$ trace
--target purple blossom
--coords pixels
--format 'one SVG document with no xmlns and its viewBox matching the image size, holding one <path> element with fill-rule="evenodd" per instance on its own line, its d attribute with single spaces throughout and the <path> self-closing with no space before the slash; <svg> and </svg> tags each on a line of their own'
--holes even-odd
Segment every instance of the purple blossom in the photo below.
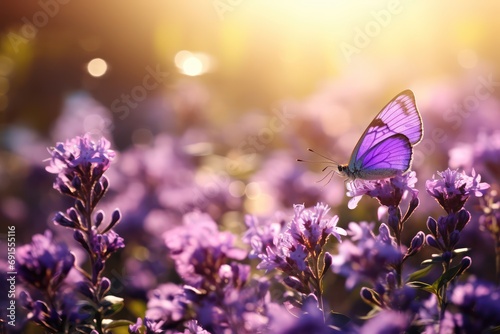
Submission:
<svg viewBox="0 0 500 334">
<path fill-rule="evenodd" d="M 74 189 L 78 185 L 74 183 L 92 179 L 97 181 L 109 167 L 111 162 L 115 156 L 115 152 L 109 149 L 111 143 L 103 137 L 96 142 L 91 140 L 91 135 L 87 133 L 82 137 L 76 137 L 63 143 L 59 142 L 53 147 L 48 150 L 51 155 L 50 165 L 45 168 L 49 173 L 58 174 L 53 187 L 63 193 L 67 193 L 66 189 Z"/>
<path fill-rule="evenodd" d="M 100 259 L 105 260 L 111 256 L 115 252 L 125 247 L 124 241 L 115 231 L 111 230 L 105 233 L 100 233 L 95 230 L 92 230 L 92 237 L 90 241 L 90 246 L 93 254 L 97 256 Z"/>
<path fill-rule="evenodd" d="M 482 332 L 491 327 L 500 325 L 500 289 L 489 283 L 483 282 L 471 277 L 467 282 L 455 286 L 449 300 L 458 308 L 462 317 L 462 325 L 467 333 L 477 333 Z"/>
<path fill-rule="evenodd" d="M 259 218 L 253 215 L 245 215 L 245 222 L 247 229 L 242 240 L 251 246 L 251 250 L 249 254 L 249 258 L 257 258 L 260 254 L 265 253 L 268 246 L 273 246 L 274 239 L 278 237 L 284 230 L 287 224 L 283 213 L 279 212 L 269 219 L 265 219 Z"/>
<path fill-rule="evenodd" d="M 197 288 L 206 287 L 208 290 L 218 279 L 219 268 L 231 259 L 240 260 L 244 259 L 248 255 L 246 251 L 235 246 L 235 236 L 229 232 L 222 232 L 218 231 L 217 224 L 206 214 L 194 212 L 185 215 L 183 219 L 183 225 L 168 231 L 164 236 L 166 246 L 170 253 L 171 258 L 175 261 L 177 271 L 183 280 L 187 283 Z"/>
<path fill-rule="evenodd" d="M 365 323 L 360 330 L 360 334 L 378 334 L 401 333 L 405 332 L 409 328 L 411 323 L 412 317 L 409 313 L 399 312 L 390 310 L 386 310 L 379 313 L 374 317 Z"/>
<path fill-rule="evenodd" d="M 458 170 L 452 170 L 448 168 L 448 169 L 442 172 L 438 172 L 439 177 L 433 176 L 433 179 L 426 181 L 426 188 L 428 193 L 435 198 L 438 202 L 448 213 L 457 212 L 463 207 L 468 198 L 472 195 L 479 197 L 483 196 L 484 191 L 489 188 L 489 184 L 485 183 L 481 183 L 481 176 L 475 173 L 474 168 L 472 171 L 472 176 L 469 176 L 463 172 L 459 172 Z"/>
<path fill-rule="evenodd" d="M 332 261 L 332 267 L 333 271 L 347 278 L 346 285 L 347 289 L 352 289 L 355 285 L 361 281 L 368 280 L 375 284 L 381 278 L 392 269 L 391 267 L 401 261 L 402 255 L 390 234 L 386 225 L 381 223 L 378 237 L 373 234 L 374 223 L 368 223 L 364 222 L 358 223 L 350 222 L 348 234 L 352 236 L 351 240 L 345 241 L 339 245 L 338 251 L 338 255 L 334 255 Z"/>
<path fill-rule="evenodd" d="M 305 300 L 299 315 L 295 320 L 290 322 L 278 332 L 281 334 L 300 334 L 304 333 L 325 334 L 336 333 L 327 323 L 326 325 L 323 317 L 323 313 L 319 307 L 318 301 L 314 295 L 310 294 Z"/>
<path fill-rule="evenodd" d="M 480 130 L 477 136 L 476 141 L 470 144 L 468 143 L 462 143 L 458 144 L 449 151 L 449 165 L 453 168 L 459 168 L 470 169 L 475 165 L 483 175 L 489 180 L 500 179 L 500 132 L 498 129 L 491 132 Z"/>
<path fill-rule="evenodd" d="M 338 216 L 328 217 L 329 206 L 319 203 L 313 208 L 309 209 L 305 209 L 303 205 L 294 205 L 295 214 L 292 220 L 281 234 L 274 236 L 273 245 L 267 245 L 266 252 L 258 255 L 262 262 L 256 268 L 270 270 L 277 268 L 287 274 L 294 276 L 309 275 L 310 271 L 308 260 L 319 255 L 328 238 L 332 235 L 341 241 L 340 236 L 346 234 L 345 230 L 336 226 L 338 220 Z"/>
<path fill-rule="evenodd" d="M 458 242 L 460 237 L 460 233 L 470 220 L 471 215 L 467 210 L 462 209 L 456 213 L 452 212 L 445 216 L 440 216 L 437 221 L 430 216 L 427 221 L 427 226 L 431 234 L 426 236 L 426 240 L 429 245 L 444 252 L 451 251 L 454 249 Z"/>
<path fill-rule="evenodd" d="M 184 319 L 186 313 L 188 302 L 184 293 L 184 289 L 177 285 L 171 283 L 167 283 L 159 286 L 155 289 L 149 292 L 148 297 L 147 309 L 145 317 L 157 323 L 161 321 L 168 325 L 174 324 Z"/>
<path fill-rule="evenodd" d="M 414 188 L 417 180 L 415 171 L 411 171 L 404 174 L 399 174 L 392 178 L 380 180 L 367 180 L 357 179 L 346 183 L 347 190 L 347 196 L 352 198 L 347 205 L 351 209 L 355 208 L 363 195 L 367 195 L 378 200 L 380 204 L 389 207 L 398 207 L 406 191 L 411 192 L 413 198 L 416 198 L 419 191 Z"/>
<path fill-rule="evenodd" d="M 17 260 L 16 264 L 18 272 L 22 280 L 41 290 L 55 291 L 67 276 L 69 272 L 74 266 L 75 258 L 64 243 L 54 243 L 51 232 L 47 229 L 43 235 L 37 234 L 32 237 L 32 243 L 19 247 L 16 256 Z"/>
</svg>

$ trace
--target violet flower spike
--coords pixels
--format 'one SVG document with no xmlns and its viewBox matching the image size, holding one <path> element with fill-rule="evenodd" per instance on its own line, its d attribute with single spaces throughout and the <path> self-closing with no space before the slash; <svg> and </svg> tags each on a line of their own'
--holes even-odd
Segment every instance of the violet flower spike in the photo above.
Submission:
<svg viewBox="0 0 500 334">
<path fill-rule="evenodd" d="M 438 173 L 438 177 L 433 175 L 432 179 L 426 181 L 426 189 L 429 194 L 434 197 L 447 213 L 455 212 L 455 213 L 462 209 L 465 203 L 471 195 L 478 197 L 482 197 L 485 192 L 490 186 L 488 183 L 482 183 L 480 174 L 477 174 L 473 168 L 472 172 L 472 176 L 468 176 L 465 172 L 460 172 L 458 170 L 452 170 L 448 168 L 444 171 Z"/>
</svg>

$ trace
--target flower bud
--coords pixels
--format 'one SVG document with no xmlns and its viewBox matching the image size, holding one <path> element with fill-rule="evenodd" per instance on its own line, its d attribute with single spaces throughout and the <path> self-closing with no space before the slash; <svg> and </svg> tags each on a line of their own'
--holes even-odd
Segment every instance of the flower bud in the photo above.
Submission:
<svg viewBox="0 0 500 334">
<path fill-rule="evenodd" d="M 437 235 L 437 223 L 435 219 L 431 217 L 428 217 L 427 223 L 427 227 L 431 233 L 435 236 Z"/>
<path fill-rule="evenodd" d="M 426 243 L 430 246 L 437 249 L 441 250 L 441 248 L 439 244 L 436 240 L 432 235 L 426 235 Z"/>
<path fill-rule="evenodd" d="M 95 227 L 98 228 L 102 222 L 104 218 L 104 212 L 101 210 L 99 210 L 96 215 L 95 218 Z"/>
<path fill-rule="evenodd" d="M 456 228 L 458 231 L 462 231 L 462 230 L 465 226 L 470 220 L 471 216 L 469 212 L 467 210 L 463 209 L 457 213 L 457 224 Z"/>
</svg>

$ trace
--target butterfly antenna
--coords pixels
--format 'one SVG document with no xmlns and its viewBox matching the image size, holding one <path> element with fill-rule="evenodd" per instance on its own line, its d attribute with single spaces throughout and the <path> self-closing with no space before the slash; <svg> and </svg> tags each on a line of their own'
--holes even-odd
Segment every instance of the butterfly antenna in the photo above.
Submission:
<svg viewBox="0 0 500 334">
<path fill-rule="evenodd" d="M 298 162 L 302 162 L 317 163 L 333 163 L 334 165 L 338 165 L 338 163 L 331 158 L 327 156 L 317 152 L 310 148 L 307 150 L 319 156 L 326 160 L 320 161 L 316 161 L 300 159 L 297 159 Z"/>
</svg>

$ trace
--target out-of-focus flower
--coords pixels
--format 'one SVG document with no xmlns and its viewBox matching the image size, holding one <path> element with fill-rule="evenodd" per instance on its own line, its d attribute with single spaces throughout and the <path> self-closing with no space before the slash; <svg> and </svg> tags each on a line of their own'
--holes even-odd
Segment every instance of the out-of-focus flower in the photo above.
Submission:
<svg viewBox="0 0 500 334">
<path fill-rule="evenodd" d="M 25 291 L 20 292 L 19 302 L 22 307 L 28 311 L 27 318 L 32 321 L 42 326 L 47 330 L 54 333 L 63 331 L 76 332 L 78 325 L 90 320 L 90 314 L 86 312 L 81 312 L 79 302 L 76 294 L 71 289 L 63 289 L 54 294 L 51 302 L 47 303 L 41 300 L 33 300 L 30 294 Z"/>
<path fill-rule="evenodd" d="M 254 182 L 259 185 L 260 191 L 259 195 L 266 199 L 259 202 L 259 210 L 265 207 L 265 212 L 274 212 L 292 207 L 295 203 L 303 203 L 307 206 L 313 205 L 318 202 L 326 202 L 331 205 L 340 204 L 342 197 L 340 190 L 343 185 L 339 180 L 332 180 L 328 185 L 329 191 L 324 191 L 317 186 L 317 182 L 322 179 L 320 175 L 307 170 L 306 165 L 297 163 L 291 152 L 279 151 L 270 154 L 264 161 L 260 169 L 250 178 L 250 182 Z"/>
<path fill-rule="evenodd" d="M 229 232 L 222 232 L 218 231 L 217 224 L 206 214 L 194 212 L 185 215 L 183 219 L 183 225 L 170 230 L 164 235 L 166 246 L 175 262 L 177 271 L 183 280 L 187 283 L 197 288 L 205 288 L 209 291 L 218 279 L 219 268 L 230 259 L 243 260 L 246 256 L 248 252 L 235 246 L 235 236 Z"/>
<path fill-rule="evenodd" d="M 378 334 L 397 333 L 401 333 L 405 332 L 410 326 L 412 318 L 410 314 L 402 312 L 387 310 L 389 311 L 383 311 L 373 318 L 369 320 L 364 324 L 360 330 L 360 334 Z"/>
<path fill-rule="evenodd" d="M 166 283 L 153 290 L 149 293 L 147 306 L 146 317 L 155 322 L 159 322 L 162 321 L 171 325 L 179 322 L 183 320 L 185 315 L 188 302 L 184 293 L 184 289 L 177 285 L 170 283 Z"/>
<path fill-rule="evenodd" d="M 449 151 L 449 165 L 453 168 L 459 168 L 470 169 L 476 165 L 479 172 L 484 173 L 485 178 L 489 180 L 496 180 L 500 179 L 500 131 L 496 130 L 491 133 L 487 133 L 486 131 L 480 131 L 475 142 L 471 144 L 461 143 L 456 146 Z"/>
<path fill-rule="evenodd" d="M 260 254 L 264 254 L 268 246 L 273 246 L 274 239 L 278 237 L 284 230 L 287 224 L 283 213 L 277 212 L 273 217 L 266 219 L 251 215 L 245 215 L 245 222 L 247 229 L 242 240 L 251 246 L 251 250 L 249 254 L 249 258 L 257 258 Z"/>
<path fill-rule="evenodd" d="M 489 192 L 484 195 L 484 201 L 480 204 L 483 212 L 479 220 L 480 226 L 481 229 L 490 233 L 493 238 L 497 243 L 500 242 L 500 197 L 496 188 L 491 188 Z"/>
<path fill-rule="evenodd" d="M 447 213 L 457 213 L 464 205 L 468 198 L 472 195 L 479 197 L 483 196 L 484 191 L 489 188 L 489 183 L 481 183 L 481 176 L 472 169 L 472 176 L 469 176 L 463 172 L 459 172 L 458 170 L 452 170 L 448 168 L 448 169 L 442 172 L 438 172 L 439 177 L 433 176 L 433 179 L 426 181 L 426 189 L 429 194 L 434 197 Z"/>
<path fill-rule="evenodd" d="M 472 278 L 465 283 L 456 285 L 451 293 L 450 300 L 459 310 L 462 317 L 462 325 L 466 333 L 478 333 L 483 332 L 490 327 L 496 326 L 500 326 L 500 289 L 491 284 Z"/>
<path fill-rule="evenodd" d="M 16 260 L 17 271 L 22 280 L 41 290 L 54 292 L 64 280 L 74 265 L 75 258 L 66 245 L 62 243 L 54 243 L 51 232 L 48 229 L 43 235 L 37 234 L 32 237 L 32 243 L 19 247 L 17 251 Z"/>
<path fill-rule="evenodd" d="M 378 180 L 364 180 L 358 179 L 346 183 L 347 190 L 347 196 L 352 198 L 349 202 L 348 206 L 351 210 L 355 208 L 363 195 L 367 195 L 378 200 L 380 204 L 389 207 L 398 207 L 406 191 L 411 192 L 413 198 L 416 198 L 419 191 L 414 188 L 417 180 L 414 170 L 404 174 L 400 173 L 394 177 L 388 179 Z"/>
<path fill-rule="evenodd" d="M 345 241 L 339 245 L 338 251 L 338 255 L 334 255 L 332 261 L 332 267 L 333 271 L 347 278 L 346 285 L 347 289 L 352 289 L 355 285 L 361 281 L 368 280 L 374 284 L 391 270 L 391 266 L 401 261 L 402 255 L 390 234 L 386 225 L 381 223 L 378 237 L 373 234 L 373 230 L 374 224 L 365 222 L 359 223 L 350 222 L 348 234 L 352 235 L 352 239 Z"/>
<path fill-rule="evenodd" d="M 330 327 L 328 323 L 325 324 L 323 317 L 323 313 L 318 305 L 318 301 L 314 295 L 310 294 L 306 299 L 302 307 L 301 314 L 293 321 L 278 332 L 281 334 L 300 334 L 304 333 L 325 334 L 331 334 L 337 332 Z"/>
</svg>

